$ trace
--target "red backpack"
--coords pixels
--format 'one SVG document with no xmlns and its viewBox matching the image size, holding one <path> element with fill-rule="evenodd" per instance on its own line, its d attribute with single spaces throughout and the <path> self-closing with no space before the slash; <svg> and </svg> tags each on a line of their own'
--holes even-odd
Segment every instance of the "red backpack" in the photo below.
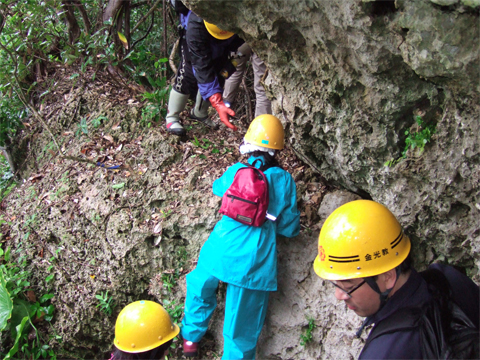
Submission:
<svg viewBox="0 0 480 360">
<path fill-rule="evenodd" d="M 263 171 L 251 165 L 248 165 L 237 170 L 231 185 L 224 194 L 222 198 L 222 204 L 219 212 L 243 224 L 259 227 L 263 225 L 266 220 L 269 201 L 268 186 L 268 181 Z M 268 213 L 268 218 L 272 220 L 277 219 Z"/>
</svg>

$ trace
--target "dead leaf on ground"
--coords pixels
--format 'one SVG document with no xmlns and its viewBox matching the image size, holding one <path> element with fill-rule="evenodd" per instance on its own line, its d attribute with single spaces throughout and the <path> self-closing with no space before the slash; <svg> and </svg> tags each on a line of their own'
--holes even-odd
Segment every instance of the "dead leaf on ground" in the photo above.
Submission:
<svg viewBox="0 0 480 360">
<path fill-rule="evenodd" d="M 114 140 L 112 136 L 110 135 L 104 135 L 103 138 L 112 143 L 114 142 Z"/>
<path fill-rule="evenodd" d="M 35 294 L 33 290 L 28 290 L 25 294 L 26 297 L 28 301 L 34 303 L 36 302 L 36 298 Z"/>
</svg>

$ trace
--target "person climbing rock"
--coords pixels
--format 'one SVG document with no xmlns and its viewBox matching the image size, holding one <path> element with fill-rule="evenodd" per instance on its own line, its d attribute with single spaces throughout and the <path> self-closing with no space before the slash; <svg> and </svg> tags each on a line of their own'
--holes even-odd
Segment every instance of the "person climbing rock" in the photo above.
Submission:
<svg viewBox="0 0 480 360">
<path fill-rule="evenodd" d="M 180 61 L 174 83 L 171 91 L 169 95 L 168 112 L 166 118 L 167 131 L 176 135 L 185 135 L 185 130 L 180 122 L 180 113 L 185 110 L 187 102 L 191 97 L 195 97 L 195 106 L 190 112 L 189 117 L 213 129 L 217 129 L 218 125 L 208 118 L 208 112 L 209 102 L 202 99 L 192 68 L 186 40 L 186 32 L 188 19 L 191 11 L 179 0 L 169 0 L 180 19 L 180 24 L 178 28 L 180 39 L 179 45 Z"/>
<path fill-rule="evenodd" d="M 256 100 L 255 113 L 255 117 L 265 114 L 272 114 L 271 102 L 267 97 L 264 88 L 260 82 L 266 71 L 266 66 L 262 60 L 252 50 L 246 42 L 238 49 L 237 54 L 238 59 L 237 62 L 236 71 L 226 80 L 223 93 L 224 102 L 229 108 L 233 104 L 240 85 L 243 79 L 244 74 L 246 70 L 247 61 L 250 60 L 253 68 L 254 78 L 254 88 Z"/>
<path fill-rule="evenodd" d="M 117 318 L 115 326 L 115 334 L 114 345 L 115 349 L 111 356 L 110 360 L 151 359 L 164 359 L 168 352 L 174 337 L 177 336 L 180 330 L 178 326 L 172 322 L 168 313 L 161 305 L 152 301 L 142 300 L 131 303 L 121 310 Z"/>
<path fill-rule="evenodd" d="M 201 249 L 196 268 L 186 276 L 187 289 L 185 303 L 185 313 L 182 323 L 183 351 L 186 356 L 197 356 L 199 343 L 207 330 L 209 321 L 216 306 L 216 290 L 220 280 L 227 284 L 223 337 L 224 337 L 223 359 L 255 359 L 257 341 L 264 323 L 268 302 L 269 292 L 277 290 L 277 261 L 276 234 L 292 238 L 300 232 L 300 214 L 297 209 L 296 186 L 292 176 L 280 167 L 276 159 L 276 153 L 284 148 L 284 129 L 279 119 L 271 115 L 261 115 L 253 120 L 244 138 L 244 142 L 240 147 L 240 153 L 250 155 L 248 163 L 262 169 L 268 183 L 268 213 L 271 220 L 267 220 L 260 226 L 246 225 L 224 214 Z M 248 166 L 239 162 L 228 168 L 224 174 L 213 183 L 213 194 L 222 197 L 229 191 L 238 171 Z"/>
<path fill-rule="evenodd" d="M 220 116 L 220 120 L 229 128 L 236 130 L 235 126 L 229 122 L 229 117 L 236 114 L 224 104 L 222 96 L 224 81 L 236 70 L 229 57 L 231 53 L 235 53 L 244 42 L 238 35 L 220 29 L 216 26 L 205 21 L 186 8 L 181 13 L 182 28 L 184 32 L 182 36 L 181 59 L 174 85 L 170 93 L 166 121 L 167 131 L 175 135 L 182 135 L 186 133 L 180 121 L 179 115 L 184 109 L 191 94 L 196 94 L 196 102 L 195 107 L 190 114 L 190 118 L 197 120 L 214 129 L 218 126 L 208 118 L 208 108 L 211 104 Z"/>
<path fill-rule="evenodd" d="M 436 306 L 432 301 L 440 299 L 441 292 L 432 292 L 432 284 L 443 282 L 442 287 L 436 287 L 437 291 L 443 288 L 446 295 L 451 296 L 450 306 L 456 306 L 464 315 L 463 323 L 469 336 L 474 336 L 461 344 L 461 348 L 478 352 L 475 356 L 466 358 L 478 358 L 479 329 L 479 287 L 471 280 L 452 267 L 433 263 L 426 272 L 416 273 L 410 257 L 411 243 L 395 216 L 384 206 L 371 200 L 357 200 L 345 204 L 338 208 L 327 218 L 320 232 L 318 243 L 318 255 L 314 262 L 314 270 L 319 277 L 326 280 L 334 289 L 337 300 L 344 301 L 348 308 L 366 319 L 357 333 L 358 337 L 365 326 L 374 324 L 359 359 L 407 359 L 446 358 L 437 354 L 431 354 L 427 345 L 438 344 L 440 349 L 445 349 L 447 344 L 441 338 L 431 338 L 442 333 L 431 333 L 432 328 L 443 328 L 446 323 L 439 324 L 437 319 L 430 323 L 435 325 L 428 328 L 420 325 L 429 319 L 426 314 Z M 413 315 L 419 313 L 418 318 L 412 318 L 412 324 L 406 324 Z M 461 327 L 456 327 L 455 332 L 459 333 Z M 472 350 L 467 348 L 473 344 Z M 450 310 L 443 312 L 444 316 Z"/>
</svg>

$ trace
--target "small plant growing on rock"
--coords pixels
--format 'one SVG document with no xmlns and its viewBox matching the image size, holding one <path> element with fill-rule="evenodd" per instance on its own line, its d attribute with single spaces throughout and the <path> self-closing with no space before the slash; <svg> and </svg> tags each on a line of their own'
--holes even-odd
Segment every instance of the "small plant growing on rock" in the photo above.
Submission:
<svg viewBox="0 0 480 360">
<path fill-rule="evenodd" d="M 304 333 L 303 332 L 300 336 L 300 343 L 303 347 L 304 346 L 313 340 L 313 335 L 312 333 L 316 326 L 313 318 L 308 318 L 308 326 Z"/>
<path fill-rule="evenodd" d="M 113 302 L 113 298 L 112 296 L 108 297 L 108 292 L 107 290 L 104 294 L 103 292 L 99 295 L 95 296 L 99 303 L 96 307 L 99 308 L 108 316 L 112 315 L 113 311 L 113 310 L 115 306 Z"/>
<path fill-rule="evenodd" d="M 169 209 L 167 210 L 160 210 L 163 219 L 166 219 L 171 215 L 172 211 L 173 210 Z"/>
<path fill-rule="evenodd" d="M 420 130 L 416 131 L 406 130 L 404 134 L 408 136 L 405 141 L 405 147 L 402 153 L 402 157 L 405 158 L 407 153 L 410 148 L 412 149 L 418 148 L 422 153 L 425 146 L 431 139 L 432 135 L 436 133 L 436 128 L 435 124 L 427 125 L 424 122 L 421 116 L 417 115 L 415 118 L 417 124 Z"/>
<path fill-rule="evenodd" d="M 431 141 L 432 136 L 436 131 L 436 125 L 434 124 L 426 125 L 421 115 L 417 115 L 415 118 L 418 130 L 406 130 L 404 134 L 408 136 L 405 140 L 405 146 L 401 157 L 397 159 L 391 159 L 385 162 L 384 165 L 390 167 L 394 166 L 407 157 L 407 154 L 410 149 L 415 150 L 413 149 L 418 148 L 420 153 L 424 150 L 426 144 Z"/>
<path fill-rule="evenodd" d="M 176 285 L 176 280 L 179 278 L 176 276 L 177 275 L 172 273 L 168 274 L 164 273 L 161 278 L 163 285 L 167 290 L 167 292 L 171 292 L 173 287 L 177 286 Z"/>
</svg>

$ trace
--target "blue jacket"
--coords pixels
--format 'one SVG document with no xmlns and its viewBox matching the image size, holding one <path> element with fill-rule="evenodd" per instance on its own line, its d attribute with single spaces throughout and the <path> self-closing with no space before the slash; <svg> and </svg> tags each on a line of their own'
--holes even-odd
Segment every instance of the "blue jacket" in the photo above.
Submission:
<svg viewBox="0 0 480 360">
<path fill-rule="evenodd" d="M 277 234 L 287 237 L 292 237 L 298 235 L 300 228 L 300 214 L 297 209 L 296 188 L 295 182 L 288 172 L 278 167 L 272 167 L 265 171 L 269 186 L 269 200 L 268 213 L 277 216 L 277 220 L 273 222 L 268 219 L 260 228 L 242 224 L 226 216 L 222 216 L 209 238 L 201 249 L 198 265 L 223 282 L 254 290 L 273 291 L 277 290 L 277 259 L 276 238 Z M 238 169 L 246 165 L 237 162 L 227 170 L 213 185 L 214 194 L 221 197 L 230 186 Z M 249 161 L 251 165 L 256 158 L 250 157 Z M 258 158 L 263 161 L 263 157 Z"/>
<path fill-rule="evenodd" d="M 422 359 L 421 348 L 421 341 L 419 331 L 399 331 L 377 337 L 363 350 L 358 359 Z M 366 325 L 375 324 L 388 317 L 400 309 L 407 307 L 419 307 L 426 302 L 431 300 L 426 281 L 414 269 L 406 283 L 390 298 L 382 309 L 372 316 L 366 319 Z M 455 301 L 469 317 L 478 327 L 479 301 L 479 288 L 473 281 L 450 266 L 435 264 L 430 267 L 440 270 L 447 277 L 453 292 L 453 297 Z"/>
</svg>

